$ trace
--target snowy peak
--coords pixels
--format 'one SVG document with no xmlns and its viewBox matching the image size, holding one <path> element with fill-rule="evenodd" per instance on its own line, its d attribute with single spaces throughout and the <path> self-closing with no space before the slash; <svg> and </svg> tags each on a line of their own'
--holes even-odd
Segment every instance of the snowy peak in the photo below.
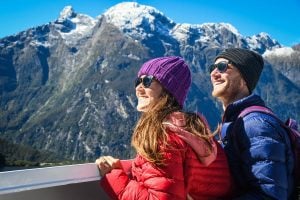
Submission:
<svg viewBox="0 0 300 200">
<path fill-rule="evenodd" d="M 197 42 L 219 46 L 226 44 L 226 46 L 241 46 L 245 48 L 249 48 L 263 53 L 266 49 L 270 49 L 274 47 L 280 47 L 280 44 L 276 41 L 271 39 L 269 35 L 265 33 L 261 33 L 251 37 L 245 37 L 239 33 L 239 31 L 232 25 L 228 23 L 212 23 L 194 24 L 194 25 L 185 23 L 183 24 L 175 23 L 158 10 L 150 6 L 142 5 L 135 2 L 124 2 L 116 5 L 107 10 L 103 15 L 109 23 L 113 24 L 126 34 L 135 39 L 142 40 L 153 37 L 153 35 L 163 38 L 168 37 L 172 40 L 176 40 L 181 44 L 188 44 L 192 45 Z"/>
<path fill-rule="evenodd" d="M 238 36 L 240 36 L 240 34 L 236 28 L 230 24 L 228 23 L 205 23 L 201 25 L 201 28 L 207 30 L 207 32 L 213 33 L 214 32 L 218 32 L 218 33 L 226 31 L 230 32 Z"/>
<path fill-rule="evenodd" d="M 107 10 L 104 14 L 108 21 L 112 22 L 114 25 L 122 27 L 135 27 L 140 25 L 144 23 L 144 20 L 147 20 L 149 24 L 150 23 L 154 23 L 155 19 L 158 17 L 163 18 L 171 23 L 171 20 L 164 16 L 165 15 L 153 7 L 149 6 L 141 5 L 135 2 L 126 2 L 124 3 L 120 3 L 114 6 Z"/>
<path fill-rule="evenodd" d="M 125 3 L 120 3 L 112 7 L 105 12 L 104 15 L 107 21 L 113 24 L 118 27 L 125 32 L 129 32 L 133 35 L 142 34 L 146 34 L 145 31 L 156 32 L 169 32 L 169 29 L 175 25 L 173 21 L 168 18 L 161 12 L 154 8 L 150 6 L 141 5 L 135 2 L 123 2 Z"/>
<path fill-rule="evenodd" d="M 276 48 L 280 47 L 282 46 L 278 43 L 279 42 L 275 40 L 270 37 L 270 35 L 264 32 L 261 33 L 254 36 L 253 37 L 257 38 L 257 39 L 266 44 L 276 46 Z"/>
<path fill-rule="evenodd" d="M 59 19 L 57 20 L 62 21 L 63 21 L 69 18 L 69 19 L 72 18 L 76 17 L 77 14 L 75 13 L 72 7 L 73 6 L 66 6 L 60 13 Z"/>
<path fill-rule="evenodd" d="M 61 36 L 65 39 L 67 43 L 74 43 L 81 38 L 89 35 L 97 22 L 97 20 L 87 15 L 81 14 L 77 14 L 73 9 L 71 6 L 66 6 L 60 13 L 60 15 L 58 19 L 55 23 L 56 28 L 57 27 L 60 32 Z"/>
<path fill-rule="evenodd" d="M 231 44 L 234 42 L 236 42 L 242 38 L 242 36 L 235 27 L 230 24 L 226 23 L 204 23 L 199 26 L 202 31 L 202 35 L 200 41 L 205 42 L 212 42 L 218 45 L 219 45 L 222 43 L 226 43 Z"/>
<path fill-rule="evenodd" d="M 272 49 L 279 48 L 282 46 L 276 40 L 272 39 L 271 38 L 267 33 L 262 32 L 262 33 L 250 37 L 246 37 L 246 41 L 247 41 L 249 47 L 254 50 L 259 50 L 257 49 L 265 50 L 263 51 L 259 51 L 259 53 L 263 53 L 263 52 L 268 49 L 270 50 Z"/>
<path fill-rule="evenodd" d="M 230 24 L 226 23 L 206 23 L 195 25 L 189 24 L 183 23 L 185 24 L 176 24 L 172 31 L 172 36 L 178 41 L 182 44 L 189 44 L 192 46 L 198 42 L 208 45 L 218 46 L 226 44 L 227 45 L 234 45 L 243 39 L 243 37 L 237 30 L 237 29 Z"/>
<path fill-rule="evenodd" d="M 234 26 L 228 23 L 215 23 L 191 24 L 183 23 L 185 24 L 176 23 L 168 18 L 161 12 L 153 7 L 139 4 L 135 2 L 124 2 L 116 5 L 107 10 L 103 15 L 109 23 L 113 24 L 126 34 L 135 39 L 141 40 L 145 40 L 153 38 L 153 35 L 159 36 L 156 39 L 169 37 L 172 40 L 178 41 L 181 45 L 186 44 L 190 44 L 191 46 L 197 42 L 208 44 L 215 46 L 222 46 L 227 47 L 234 46 L 238 46 L 251 49 L 263 53 L 267 49 L 269 49 L 281 47 L 277 41 L 271 39 L 269 35 L 265 33 L 261 33 L 251 37 L 249 36 L 244 37 Z"/>
</svg>

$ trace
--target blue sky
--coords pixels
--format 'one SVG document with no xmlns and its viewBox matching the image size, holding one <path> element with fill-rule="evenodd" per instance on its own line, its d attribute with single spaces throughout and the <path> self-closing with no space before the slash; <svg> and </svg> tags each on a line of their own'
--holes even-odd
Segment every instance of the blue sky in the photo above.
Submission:
<svg viewBox="0 0 300 200">
<path fill-rule="evenodd" d="M 201 24 L 207 22 L 224 22 L 232 24 L 243 36 L 251 36 L 261 32 L 265 32 L 285 46 L 290 46 L 300 43 L 300 0 L 274 0 L 270 1 L 264 0 L 253 0 L 249 1 L 241 0 L 139 0 L 138 3 L 155 7 L 162 12 L 168 17 L 177 23 Z M 0 38 L 40 25 L 53 21 L 57 19 L 61 10 L 68 5 L 72 5 L 76 13 L 81 13 L 96 17 L 112 6 L 123 1 L 111 0 L 2 0 L 0 8 Z"/>
</svg>

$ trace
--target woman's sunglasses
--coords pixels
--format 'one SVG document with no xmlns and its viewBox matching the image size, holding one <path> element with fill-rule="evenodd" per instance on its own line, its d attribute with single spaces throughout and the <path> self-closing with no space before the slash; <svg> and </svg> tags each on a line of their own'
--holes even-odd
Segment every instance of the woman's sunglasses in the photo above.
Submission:
<svg viewBox="0 0 300 200">
<path fill-rule="evenodd" d="M 135 88 L 140 84 L 142 83 L 143 87 L 148 88 L 149 88 L 153 80 L 154 80 L 154 76 L 150 75 L 146 76 L 141 78 L 142 77 L 138 77 L 135 81 Z"/>
<path fill-rule="evenodd" d="M 234 64 L 231 62 L 226 62 L 222 61 L 224 62 L 218 62 L 220 63 L 210 65 L 209 69 L 209 73 L 211 74 L 213 70 L 217 68 L 218 72 L 222 73 L 226 72 L 227 68 L 228 70 L 228 65 L 230 64 Z"/>
</svg>

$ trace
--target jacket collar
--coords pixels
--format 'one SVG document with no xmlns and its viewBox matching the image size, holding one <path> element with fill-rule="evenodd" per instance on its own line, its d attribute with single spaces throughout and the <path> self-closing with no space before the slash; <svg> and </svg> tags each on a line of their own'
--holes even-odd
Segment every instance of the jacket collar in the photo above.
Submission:
<svg viewBox="0 0 300 200">
<path fill-rule="evenodd" d="M 207 166 L 213 162 L 216 158 L 217 154 L 217 146 L 212 136 L 210 139 L 206 140 L 205 139 L 195 135 L 185 130 L 186 122 L 185 116 L 183 113 L 179 112 L 173 112 L 167 116 L 163 123 L 166 128 L 167 129 L 175 133 L 183 140 L 193 149 L 197 156 L 199 161 L 204 165 Z M 201 118 L 203 122 L 208 127 L 206 120 L 202 115 L 198 114 L 199 118 Z M 210 154 L 207 153 L 210 152 Z"/>
<path fill-rule="evenodd" d="M 262 100 L 260 96 L 253 94 L 238 100 L 228 105 L 224 113 L 222 120 L 222 122 L 235 121 L 241 111 L 250 106 L 256 105 L 261 106 L 265 106 L 265 104 L 263 100 Z"/>
</svg>

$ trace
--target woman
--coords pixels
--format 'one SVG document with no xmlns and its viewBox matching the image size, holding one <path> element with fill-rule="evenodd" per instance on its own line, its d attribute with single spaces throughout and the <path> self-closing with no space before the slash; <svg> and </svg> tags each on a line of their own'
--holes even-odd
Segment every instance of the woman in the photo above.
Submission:
<svg viewBox="0 0 300 200">
<path fill-rule="evenodd" d="M 191 74 L 189 69 L 185 62 L 179 57 L 172 56 L 153 59 L 143 64 L 138 73 L 138 77 L 135 83 L 136 93 L 138 100 L 137 111 L 143 112 L 134 130 L 132 138 L 132 144 L 137 153 L 136 157 L 130 162 L 130 168 L 124 166 L 119 160 L 109 156 L 103 156 L 96 160 L 102 176 L 101 185 L 112 198 L 117 199 L 174 199 L 178 200 L 183 199 L 216 199 L 228 197 L 231 191 L 231 178 L 225 154 L 218 144 L 216 144 L 204 120 L 196 114 L 182 112 L 182 108 L 191 84 Z M 181 131 L 177 133 L 176 131 L 179 126 Z"/>
</svg>

